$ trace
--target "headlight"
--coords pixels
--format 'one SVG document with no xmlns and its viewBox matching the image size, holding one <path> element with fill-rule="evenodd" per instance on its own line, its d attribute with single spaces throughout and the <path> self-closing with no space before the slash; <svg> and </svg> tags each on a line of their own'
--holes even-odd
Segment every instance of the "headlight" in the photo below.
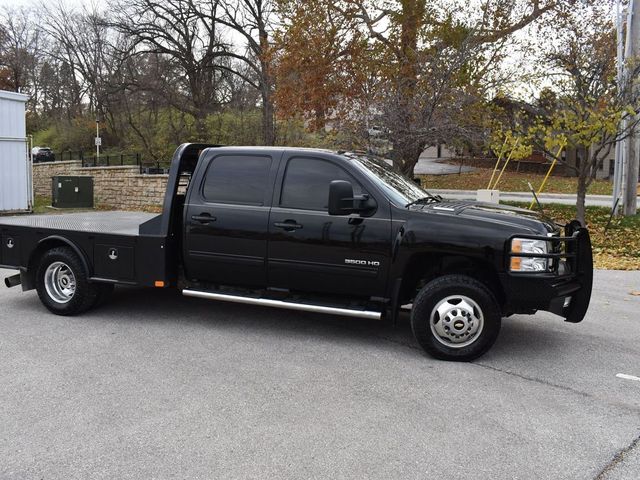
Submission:
<svg viewBox="0 0 640 480">
<path fill-rule="evenodd" d="M 517 272 L 541 272 L 548 271 L 549 263 L 549 258 L 525 257 L 512 256 L 510 263 L 510 270 Z M 511 250 L 512 254 L 524 253 L 533 254 L 539 253 L 546 254 L 549 252 L 549 245 L 547 241 L 519 238 L 514 238 L 511 242 Z"/>
</svg>

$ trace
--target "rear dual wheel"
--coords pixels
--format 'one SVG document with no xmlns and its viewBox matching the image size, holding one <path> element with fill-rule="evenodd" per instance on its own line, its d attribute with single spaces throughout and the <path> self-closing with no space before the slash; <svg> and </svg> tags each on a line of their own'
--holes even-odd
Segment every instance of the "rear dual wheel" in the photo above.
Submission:
<svg viewBox="0 0 640 480">
<path fill-rule="evenodd" d="M 104 302 L 113 290 L 113 285 L 95 283 L 88 281 L 88 273 L 77 254 L 70 247 L 56 247 L 45 252 L 41 258 L 36 273 L 36 288 L 40 299 L 44 306 L 52 312 L 59 315 L 77 315 Z"/>
<path fill-rule="evenodd" d="M 458 361 L 469 361 L 481 356 L 489 350 L 497 338 L 501 324 L 501 312 L 493 294 L 484 284 L 470 277 L 462 275 L 445 275 L 430 282 L 422 288 L 416 296 L 411 314 L 411 323 L 415 338 L 428 353 L 438 359 Z"/>
</svg>

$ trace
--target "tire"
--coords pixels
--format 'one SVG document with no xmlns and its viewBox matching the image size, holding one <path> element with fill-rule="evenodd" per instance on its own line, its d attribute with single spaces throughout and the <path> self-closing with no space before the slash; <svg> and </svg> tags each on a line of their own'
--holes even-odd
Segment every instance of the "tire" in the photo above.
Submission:
<svg viewBox="0 0 640 480">
<path fill-rule="evenodd" d="M 99 286 L 88 281 L 88 275 L 78 255 L 70 247 L 56 247 L 44 253 L 40 260 L 36 273 L 36 287 L 39 298 L 45 307 L 54 314 L 66 316 L 76 315 L 86 311 L 94 306 L 99 296 Z"/>
<path fill-rule="evenodd" d="M 494 343 L 499 333 L 501 324 L 501 312 L 493 294 L 484 284 L 470 277 L 462 275 L 445 275 L 430 282 L 421 289 L 414 300 L 411 316 L 411 325 L 415 338 L 425 351 L 437 359 L 455 361 L 469 361 L 479 357 L 488 351 Z"/>
</svg>

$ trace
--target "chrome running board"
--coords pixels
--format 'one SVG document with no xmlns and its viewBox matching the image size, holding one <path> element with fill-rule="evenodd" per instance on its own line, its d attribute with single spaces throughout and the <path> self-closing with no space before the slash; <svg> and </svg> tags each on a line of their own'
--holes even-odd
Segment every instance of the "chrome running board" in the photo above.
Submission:
<svg viewBox="0 0 640 480">
<path fill-rule="evenodd" d="M 263 298 L 249 297 L 220 293 L 185 289 L 181 292 L 185 296 L 215 300 L 238 303 L 271 307 L 310 312 L 340 315 L 352 317 L 371 319 L 380 320 L 383 313 L 374 311 L 345 308 L 313 304 L 309 304 L 293 302 Z"/>
</svg>

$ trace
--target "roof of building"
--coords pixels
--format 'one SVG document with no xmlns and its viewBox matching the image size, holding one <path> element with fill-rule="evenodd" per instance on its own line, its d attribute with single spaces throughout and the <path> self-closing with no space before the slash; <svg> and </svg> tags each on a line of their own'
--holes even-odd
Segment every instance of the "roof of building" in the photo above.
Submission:
<svg viewBox="0 0 640 480">
<path fill-rule="evenodd" d="M 1 90 L 0 91 L 0 99 L 4 99 L 9 100 L 26 102 L 29 98 L 29 95 L 24 94 L 16 92 Z"/>
</svg>

